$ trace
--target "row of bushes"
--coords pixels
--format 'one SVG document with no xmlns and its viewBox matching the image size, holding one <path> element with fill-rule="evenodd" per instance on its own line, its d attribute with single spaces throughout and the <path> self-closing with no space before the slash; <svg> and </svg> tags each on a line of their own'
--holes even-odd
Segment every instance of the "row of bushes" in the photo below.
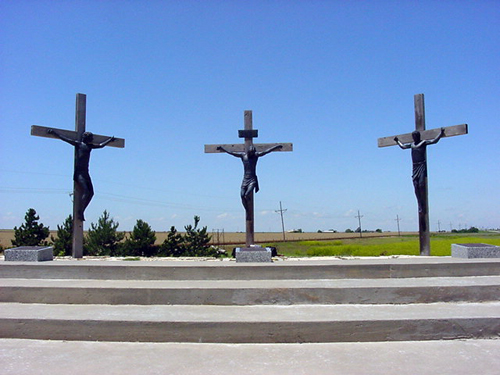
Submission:
<svg viewBox="0 0 500 375">
<path fill-rule="evenodd" d="M 168 256 L 173 257 L 190 256 L 217 257 L 222 255 L 219 251 L 209 245 L 211 237 L 207 232 L 207 227 L 198 228 L 200 217 L 194 216 L 194 225 L 185 226 L 185 233 L 179 233 L 173 225 L 162 245 L 155 245 L 156 237 L 155 231 L 151 229 L 150 225 L 142 220 L 137 220 L 136 224 L 128 236 L 123 232 L 118 231 L 119 222 L 115 222 L 106 209 L 96 224 L 92 223 L 84 239 L 84 255 L 91 256 Z M 38 223 L 39 217 L 34 209 L 30 207 L 25 216 L 25 222 L 18 228 L 14 226 L 15 238 L 12 242 L 12 246 L 53 246 L 55 256 L 68 256 L 72 254 L 72 242 L 73 224 L 72 215 L 68 216 L 62 225 L 57 225 L 57 237 L 49 236 L 49 227 L 45 227 L 42 223 Z"/>
</svg>

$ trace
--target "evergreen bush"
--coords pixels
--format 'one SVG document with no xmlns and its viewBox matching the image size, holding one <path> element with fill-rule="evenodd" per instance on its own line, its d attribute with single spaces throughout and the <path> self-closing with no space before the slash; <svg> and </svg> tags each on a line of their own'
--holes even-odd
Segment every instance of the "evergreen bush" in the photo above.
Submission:
<svg viewBox="0 0 500 375">
<path fill-rule="evenodd" d="M 72 215 L 69 215 L 65 220 L 62 226 L 57 224 L 57 237 L 55 238 L 51 235 L 51 240 L 53 244 L 54 252 L 54 256 L 72 256 L 72 246 L 73 226 L 73 222 Z"/>
<path fill-rule="evenodd" d="M 105 210 L 102 215 L 98 220 L 97 224 L 91 223 L 91 227 L 88 232 L 84 242 L 84 251 L 86 255 L 97 256 L 113 256 L 122 255 L 120 247 L 123 244 L 119 243 L 124 239 L 124 233 L 118 232 L 117 230 L 119 223 L 114 221 L 106 210 Z"/>
<path fill-rule="evenodd" d="M 15 239 L 11 241 L 13 246 L 17 247 L 22 246 L 46 246 L 50 243 L 44 240 L 49 236 L 49 227 L 45 227 L 42 223 L 38 223 L 39 217 L 34 209 L 30 208 L 26 213 L 25 218 L 25 222 L 18 228 L 14 226 Z"/>
<path fill-rule="evenodd" d="M 160 249 L 160 255 L 165 256 L 182 257 L 180 256 L 191 257 L 216 257 L 220 256 L 219 252 L 214 248 L 209 245 L 211 237 L 207 232 L 207 227 L 197 228 L 201 217 L 197 216 L 194 216 L 194 225 L 188 225 L 184 227 L 186 231 L 184 235 L 177 232 L 176 228 L 172 226 L 165 240 Z"/>
<path fill-rule="evenodd" d="M 157 255 L 158 249 L 155 245 L 156 237 L 155 231 L 152 230 L 149 224 L 139 219 L 133 229 L 130 235 L 126 240 L 122 247 L 122 251 L 123 255 L 128 256 L 153 256 Z"/>
</svg>

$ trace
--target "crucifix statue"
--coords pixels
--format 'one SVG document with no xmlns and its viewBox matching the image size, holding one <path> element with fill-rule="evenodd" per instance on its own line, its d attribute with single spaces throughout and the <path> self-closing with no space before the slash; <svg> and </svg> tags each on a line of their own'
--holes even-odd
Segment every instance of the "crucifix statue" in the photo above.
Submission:
<svg viewBox="0 0 500 375">
<path fill-rule="evenodd" d="M 74 166 L 74 173 L 73 178 L 74 182 L 73 203 L 73 241 L 72 254 L 74 258 L 81 258 L 83 255 L 83 230 L 84 212 L 94 195 L 94 191 L 89 172 L 90 153 L 94 149 L 102 148 L 106 146 L 124 148 L 124 139 L 93 134 L 85 131 L 86 123 L 86 95 L 82 94 L 76 94 L 76 103 L 75 131 L 51 128 L 33 125 L 31 128 L 31 135 L 44 137 L 61 139 L 75 147 Z"/>
<path fill-rule="evenodd" d="M 444 127 L 437 129 L 425 130 L 425 119 L 424 94 L 418 94 L 414 96 L 415 120 L 416 131 L 409 133 L 396 136 L 391 136 L 378 139 L 378 147 L 383 147 L 397 145 L 403 149 L 411 149 L 412 163 L 413 163 L 412 176 L 413 183 L 418 205 L 419 223 L 420 251 L 420 255 L 430 255 L 430 238 L 429 217 L 427 167 L 427 156 L 426 149 L 428 145 L 436 144 L 441 138 L 467 134 L 468 130 L 467 124 Z"/>
<path fill-rule="evenodd" d="M 252 118 L 252 111 L 244 111 L 244 130 L 239 130 L 239 137 L 245 139 L 245 144 L 213 145 L 205 145 L 205 153 L 227 153 L 241 159 L 244 167 L 244 174 L 240 192 L 242 203 L 245 209 L 246 217 L 246 248 L 255 244 L 254 237 L 254 192 L 259 192 L 259 186 L 256 171 L 257 162 L 259 158 L 271 152 L 278 151 L 292 151 L 294 146 L 290 143 L 272 144 L 254 144 L 252 139 L 258 137 L 258 130 L 253 129 Z"/>
</svg>

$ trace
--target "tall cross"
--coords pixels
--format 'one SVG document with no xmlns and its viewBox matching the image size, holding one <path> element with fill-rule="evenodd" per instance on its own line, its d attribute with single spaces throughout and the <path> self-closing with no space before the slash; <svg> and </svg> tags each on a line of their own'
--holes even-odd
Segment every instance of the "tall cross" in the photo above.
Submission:
<svg viewBox="0 0 500 375">
<path fill-rule="evenodd" d="M 245 144 L 205 145 L 205 153 L 221 153 L 225 152 L 242 159 L 244 166 L 244 176 L 241 188 L 241 197 L 246 213 L 246 246 L 247 248 L 255 244 L 254 237 L 254 189 L 256 193 L 259 188 L 256 173 L 256 166 L 258 158 L 274 151 L 293 151 L 293 143 L 254 144 L 252 139 L 258 137 L 258 130 L 253 129 L 252 116 L 252 111 L 248 110 L 244 112 L 244 129 L 239 131 L 239 137 L 245 139 Z"/>
<path fill-rule="evenodd" d="M 92 134 L 89 138 L 90 133 L 86 133 L 86 95 L 78 93 L 76 97 L 75 131 L 51 128 L 34 125 L 31 128 L 31 135 L 52 138 L 61 139 L 71 144 L 75 145 L 75 155 L 74 159 L 75 165 L 73 196 L 73 225 L 72 256 L 75 258 L 82 258 L 83 254 L 83 213 L 93 194 L 93 190 L 88 172 L 88 165 L 91 149 L 107 146 L 122 148 L 124 147 L 124 139 Z M 81 144 L 84 149 L 79 151 L 79 147 L 75 144 Z M 88 177 L 88 181 L 81 181 Z"/>
<path fill-rule="evenodd" d="M 437 143 L 442 137 L 448 137 L 462 135 L 468 133 L 468 125 L 464 124 L 426 130 L 425 125 L 424 94 L 416 94 L 414 97 L 415 121 L 415 132 L 394 136 L 384 137 L 378 139 L 378 147 L 383 147 L 397 145 L 404 149 L 412 149 L 413 173 L 413 182 L 418 203 L 419 211 L 419 225 L 420 255 L 430 256 L 430 238 L 429 215 L 428 194 L 427 165 L 426 146 Z"/>
</svg>

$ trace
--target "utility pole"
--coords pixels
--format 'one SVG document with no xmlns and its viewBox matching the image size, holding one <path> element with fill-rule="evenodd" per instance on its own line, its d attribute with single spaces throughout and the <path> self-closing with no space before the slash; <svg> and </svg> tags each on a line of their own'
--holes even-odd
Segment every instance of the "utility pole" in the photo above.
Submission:
<svg viewBox="0 0 500 375">
<path fill-rule="evenodd" d="M 361 220 L 361 219 L 363 216 L 364 215 L 360 215 L 359 209 L 358 211 L 358 215 L 354 217 L 357 218 L 358 218 L 359 223 L 360 237 L 361 239 L 362 235 Z"/>
<path fill-rule="evenodd" d="M 439 219 L 437 223 L 438 225 L 438 233 L 442 232 L 441 231 L 440 227 L 440 223 Z"/>
<path fill-rule="evenodd" d="M 399 223 L 401 220 L 397 214 L 397 218 L 394 220 L 397 221 L 398 232 L 398 236 L 401 236 L 400 230 L 400 226 Z"/>
<path fill-rule="evenodd" d="M 283 239 L 284 243 L 286 241 L 285 234 L 284 220 L 283 213 L 287 211 L 287 209 L 282 209 L 282 203 L 280 200 L 280 208 L 279 210 L 275 210 L 275 212 L 279 212 L 281 216 L 282 230 L 283 235 Z"/>
</svg>

